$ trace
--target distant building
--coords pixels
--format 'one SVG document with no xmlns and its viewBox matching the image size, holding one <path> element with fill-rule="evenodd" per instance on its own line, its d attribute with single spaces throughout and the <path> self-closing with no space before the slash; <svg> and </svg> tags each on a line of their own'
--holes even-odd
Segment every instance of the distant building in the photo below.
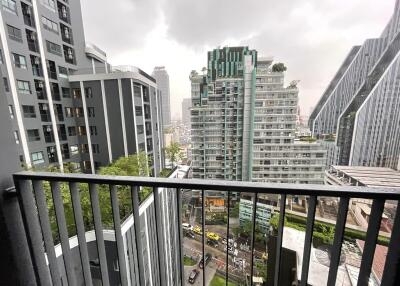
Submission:
<svg viewBox="0 0 400 286">
<path fill-rule="evenodd" d="M 319 142 L 296 139 L 296 128 L 298 121 L 298 90 L 294 81 L 289 87 L 284 87 L 284 74 L 283 70 L 273 68 L 272 60 L 267 58 L 257 58 L 257 50 L 251 50 L 247 47 L 226 47 L 208 52 L 208 69 L 207 74 L 200 74 L 194 71 L 190 74 L 192 93 L 191 126 L 193 178 L 236 180 L 284 183 L 306 183 L 322 184 L 326 160 L 326 151 Z"/>
<path fill-rule="evenodd" d="M 400 172 L 389 168 L 379 167 L 347 166 L 332 166 L 326 172 L 325 182 L 330 185 L 349 186 L 361 186 L 373 188 L 378 188 L 382 189 L 387 188 L 400 188 Z M 349 212 L 352 214 L 355 224 L 366 230 L 371 212 L 372 200 L 352 198 L 350 201 Z M 384 212 L 382 216 L 381 225 L 381 231 L 388 233 L 391 233 L 397 204 L 397 202 L 387 200 L 385 204 Z"/>
<path fill-rule="evenodd" d="M 187 126 L 189 126 L 192 124 L 190 123 L 191 117 L 190 113 L 191 105 L 191 98 L 184 98 L 182 101 L 182 123 Z"/>
<path fill-rule="evenodd" d="M 400 98 L 398 94 L 398 87 L 400 83 L 400 47 L 397 42 L 400 35 L 400 1 L 397 0 L 393 15 L 379 38 L 367 39 L 362 46 L 353 47 L 325 91 L 310 117 L 309 124 L 314 136 L 318 137 L 329 134 L 336 134 L 336 144 L 338 148 L 337 165 L 363 166 L 400 168 Z"/>
<path fill-rule="evenodd" d="M 161 92 L 162 104 L 162 116 L 164 127 L 165 128 L 167 128 L 171 126 L 171 117 L 170 96 L 170 89 L 169 76 L 164 66 L 159 66 L 154 68 L 152 75 L 156 80 L 158 88 Z"/>
<path fill-rule="evenodd" d="M 261 232 L 267 234 L 269 230 L 271 217 L 274 211 L 272 204 L 264 203 L 257 200 L 256 215 L 256 222 L 259 227 Z M 252 199 L 240 198 L 239 209 L 239 222 L 242 227 L 244 224 L 252 221 L 253 211 L 253 203 Z M 272 203 L 275 204 L 277 203 Z"/>
<path fill-rule="evenodd" d="M 131 74 L 123 76 L 113 72 L 106 53 L 95 45 L 85 42 L 80 1 L 17 1 L 2 1 L 0 39 L 1 37 L 0 68 L 2 79 L 1 93 L 7 102 L 8 115 L 12 123 L 12 134 L 1 129 L 3 135 L 12 137 L 18 153 L 19 162 L 28 168 L 43 169 L 49 166 L 58 167 L 61 171 L 67 167 L 72 171 L 95 172 L 100 167 L 108 164 L 119 157 L 137 152 L 144 143 L 150 157 L 157 158 L 152 162 L 158 162 L 158 155 L 153 156 L 151 149 L 162 148 L 162 140 L 158 140 L 157 129 L 162 129 L 162 122 L 157 115 L 157 89 L 154 79 L 137 67 Z M 129 80 L 144 90 L 154 100 L 150 103 L 130 105 L 131 92 Z M 146 119 L 146 126 L 140 126 L 132 115 L 135 111 L 143 114 L 144 108 L 151 109 L 151 116 Z M 144 132 L 145 127 L 151 134 L 147 137 L 136 133 Z M 152 167 L 157 171 L 160 167 L 158 163 Z"/>
</svg>

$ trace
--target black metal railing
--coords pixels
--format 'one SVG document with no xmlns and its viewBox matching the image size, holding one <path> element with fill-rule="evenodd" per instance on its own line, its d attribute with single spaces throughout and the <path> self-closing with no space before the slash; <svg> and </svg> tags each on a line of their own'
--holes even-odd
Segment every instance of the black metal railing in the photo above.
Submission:
<svg viewBox="0 0 400 286">
<path fill-rule="evenodd" d="M 249 193 L 253 194 L 251 256 L 249 282 L 253 286 L 253 276 L 257 197 L 263 194 L 272 194 L 280 196 L 279 217 L 276 246 L 274 285 L 282 285 L 279 280 L 282 267 L 282 246 L 285 210 L 287 196 L 308 196 L 308 202 L 305 237 L 302 261 L 301 275 L 298 279 L 299 285 L 308 286 L 308 278 L 312 240 L 318 197 L 332 197 L 339 198 L 339 203 L 328 276 L 327 285 L 335 285 L 339 267 L 342 244 L 344 236 L 350 198 L 361 198 L 373 200 L 358 278 L 358 285 L 368 285 L 383 213 L 385 201 L 390 200 L 398 202 L 400 198 L 400 189 L 376 189 L 363 187 L 315 185 L 278 184 L 228 181 L 216 181 L 192 179 L 109 176 L 82 174 L 62 174 L 25 171 L 13 175 L 19 200 L 37 281 L 41 285 L 60 285 L 60 272 L 55 251 L 49 215 L 47 209 L 45 193 L 43 187 L 44 182 L 50 183 L 63 258 L 63 264 L 67 281 L 71 285 L 76 285 L 76 280 L 73 262 L 65 217 L 64 205 L 60 190 L 60 183 L 68 183 L 74 217 L 84 283 L 92 286 L 92 276 L 81 204 L 79 184 L 88 184 L 100 270 L 103 285 L 110 285 L 109 272 L 105 249 L 105 242 L 98 190 L 99 185 L 109 186 L 119 269 L 119 277 L 121 285 L 128 285 L 128 279 L 133 279 L 126 256 L 129 251 L 125 249 L 121 228 L 120 212 L 117 195 L 117 186 L 127 186 L 130 191 L 133 215 L 136 253 L 138 258 L 136 282 L 140 285 L 146 285 L 145 266 L 142 259 L 144 245 L 138 238 L 142 237 L 141 227 L 139 190 L 144 187 L 153 189 L 154 212 L 158 258 L 157 264 L 161 273 L 165 263 L 161 254 L 165 252 L 159 230 L 165 227 L 172 229 L 173 225 L 162 225 L 165 214 L 161 214 L 161 197 L 158 191 L 162 187 L 174 195 L 176 214 L 175 222 L 178 232 L 179 278 L 174 285 L 183 285 L 187 277 L 184 276 L 182 244 L 183 240 L 181 194 L 183 189 L 200 190 L 202 217 L 202 257 L 205 258 L 205 191 L 212 190 L 226 192 L 228 199 L 227 237 L 229 233 L 229 207 L 230 197 L 236 193 Z M 400 208 L 397 208 L 381 283 L 383 285 L 400 285 Z M 227 284 L 229 278 L 228 247 L 226 247 L 225 279 Z M 206 285 L 206 271 L 203 271 L 203 285 Z M 161 277 L 156 273 L 160 285 L 165 285 Z"/>
</svg>

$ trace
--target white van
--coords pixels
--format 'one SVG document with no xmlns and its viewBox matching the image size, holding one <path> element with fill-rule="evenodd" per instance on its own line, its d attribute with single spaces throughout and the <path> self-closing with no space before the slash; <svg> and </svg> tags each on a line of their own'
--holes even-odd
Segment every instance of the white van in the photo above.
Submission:
<svg viewBox="0 0 400 286">
<path fill-rule="evenodd" d="M 193 226 L 187 223 L 182 223 L 182 229 L 188 231 L 192 231 L 193 230 Z"/>
</svg>

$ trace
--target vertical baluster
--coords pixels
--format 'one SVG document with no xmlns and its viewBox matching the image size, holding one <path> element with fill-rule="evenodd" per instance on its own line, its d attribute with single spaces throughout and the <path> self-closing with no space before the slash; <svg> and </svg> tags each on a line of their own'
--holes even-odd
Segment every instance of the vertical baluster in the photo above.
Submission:
<svg viewBox="0 0 400 286">
<path fill-rule="evenodd" d="M 258 197 L 257 193 L 254 193 L 254 197 L 252 213 L 252 227 L 251 234 L 252 232 L 251 249 L 250 268 L 250 285 L 253 285 L 253 280 L 254 262 L 254 255 L 255 239 L 256 221 L 257 215 L 256 211 L 257 207 L 257 201 Z"/>
<path fill-rule="evenodd" d="M 227 191 L 227 223 L 226 238 L 227 242 L 226 247 L 226 266 L 225 264 L 226 272 L 226 286 L 228 286 L 229 272 L 229 256 L 228 252 L 229 236 L 229 231 L 230 225 L 229 227 L 230 219 L 230 193 L 231 192 Z"/>
<path fill-rule="evenodd" d="M 203 268 L 203 286 L 206 286 L 205 279 L 206 281 L 206 277 L 205 273 L 206 269 L 205 256 L 205 193 L 204 195 L 205 190 L 202 190 L 202 250 Z"/>
<path fill-rule="evenodd" d="M 40 223 L 43 235 L 44 242 L 47 256 L 53 285 L 61 285 L 60 277 L 61 277 L 58 269 L 58 265 L 54 247 L 53 235 L 52 234 L 46 199 L 42 184 L 42 181 L 33 181 L 33 188 L 35 193 L 39 218 Z"/>
<path fill-rule="evenodd" d="M 89 186 L 90 197 L 92 209 L 95 231 L 97 246 L 100 265 L 100 268 L 103 286 L 109 286 L 109 279 L 107 261 L 105 247 L 104 239 L 102 222 L 97 189 L 95 184 L 90 183 Z"/>
<path fill-rule="evenodd" d="M 92 285 L 92 279 L 91 275 L 89 259 L 87 245 L 85 234 L 85 230 L 82 211 L 79 192 L 78 188 L 77 183 L 70 182 L 69 186 L 72 200 L 72 204 L 77 234 L 79 246 L 79 250 L 82 267 L 83 274 L 85 285 Z"/>
<path fill-rule="evenodd" d="M 358 281 L 357 285 L 360 286 L 364 285 L 368 285 L 373 261 L 376 247 L 377 240 L 379 233 L 381 222 L 382 215 L 384 207 L 385 200 L 379 199 L 374 199 L 372 204 L 370 218 L 369 216 L 368 226 L 365 243 L 364 245 Z"/>
<path fill-rule="evenodd" d="M 279 280 L 280 270 L 281 262 L 280 264 L 281 259 L 282 247 L 283 232 L 284 228 L 285 208 L 286 200 L 286 194 L 282 194 L 281 196 L 280 209 L 280 213 L 278 227 L 278 233 L 276 245 L 276 252 L 275 267 L 274 280 L 274 284 L 275 286 L 279 286 Z"/>
<path fill-rule="evenodd" d="M 392 232 L 388 250 L 381 285 L 400 285 L 400 249 L 399 245 L 400 237 L 400 202 L 398 200 L 396 213 L 394 223 L 392 228 Z"/>
<path fill-rule="evenodd" d="M 160 211 L 161 205 L 160 207 L 159 196 L 159 191 L 157 187 L 154 187 L 153 190 L 154 207 L 154 211 L 156 226 L 156 230 L 157 252 L 158 259 L 159 273 L 158 277 L 159 281 L 159 285 L 165 285 L 165 280 L 161 278 L 165 277 L 164 276 L 164 261 L 162 256 L 163 250 L 163 244 L 161 243 L 163 239 L 162 234 L 160 230 L 163 226 L 161 222 Z"/>
<path fill-rule="evenodd" d="M 310 260 L 311 248 L 315 218 L 316 205 L 317 201 L 317 197 L 315 196 L 310 196 L 307 219 L 306 232 L 305 238 L 303 255 L 302 262 L 302 268 L 301 281 L 300 286 L 307 286 L 308 279 L 309 265 Z"/>
<path fill-rule="evenodd" d="M 183 285 L 185 280 L 184 275 L 184 268 L 183 251 L 182 253 L 183 245 L 183 240 L 182 221 L 182 205 L 181 207 L 182 202 L 181 189 L 176 189 L 177 197 L 177 206 L 178 226 L 178 243 L 179 241 L 178 247 L 180 262 L 180 271 L 181 285 Z"/>
<path fill-rule="evenodd" d="M 120 212 L 118 199 L 117 192 L 117 187 L 113 184 L 110 188 L 110 192 L 112 211 L 114 224 L 114 228 L 117 248 L 117 254 L 118 258 L 119 270 L 121 285 L 126 286 L 128 285 L 127 276 L 127 271 L 126 267 L 125 254 L 123 241 L 121 229 Z"/>
<path fill-rule="evenodd" d="M 143 261 L 143 249 L 141 237 L 140 221 L 139 210 L 139 187 L 135 186 L 132 186 L 131 191 L 132 203 L 134 222 L 135 236 L 135 240 L 137 253 L 138 269 L 139 281 L 140 285 L 146 285 L 145 280 Z"/>
<path fill-rule="evenodd" d="M 336 280 L 339 263 L 340 262 L 341 250 L 343 239 L 348 210 L 349 198 L 345 197 L 341 197 L 340 199 L 335 231 L 334 239 L 331 251 L 331 258 L 327 284 L 329 286 L 333 286 L 336 284 Z"/>
<path fill-rule="evenodd" d="M 74 271 L 70 248 L 69 243 L 69 237 L 66 222 L 64 209 L 63 202 L 60 189 L 59 182 L 54 182 L 54 180 L 51 184 L 51 188 L 53 199 L 54 206 L 56 217 L 59 233 L 63 255 L 64 264 L 67 278 L 69 285 L 76 285 L 76 279 Z"/>
</svg>

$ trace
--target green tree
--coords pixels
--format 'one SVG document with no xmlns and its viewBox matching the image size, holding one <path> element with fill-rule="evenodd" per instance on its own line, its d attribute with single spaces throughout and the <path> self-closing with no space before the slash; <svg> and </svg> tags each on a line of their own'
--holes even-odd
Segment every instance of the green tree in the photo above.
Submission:
<svg viewBox="0 0 400 286">
<path fill-rule="evenodd" d="M 178 160 L 182 159 L 182 154 L 180 149 L 180 145 L 176 142 L 171 142 L 171 144 L 167 147 L 165 148 L 165 152 L 166 156 L 171 162 L 172 167 L 174 166 L 174 162 L 175 164 Z"/>
<path fill-rule="evenodd" d="M 272 66 L 272 71 L 275 72 L 283 72 L 287 70 L 286 66 L 282 63 L 277 63 Z"/>
<path fill-rule="evenodd" d="M 121 157 L 108 166 L 100 168 L 98 173 L 102 175 L 135 176 L 149 176 L 150 170 L 148 158 L 144 152 L 139 154 L 131 155 L 127 157 Z M 111 205 L 110 190 L 108 185 L 97 185 L 97 190 L 103 226 L 105 228 L 113 228 L 113 218 Z M 58 183 L 59 189 L 62 198 L 69 237 L 76 234 L 76 230 L 69 187 L 68 183 Z M 78 186 L 84 223 L 86 230 L 92 230 L 94 226 L 91 205 L 89 187 L 87 183 L 80 183 Z M 117 186 L 117 195 L 119 203 L 120 213 L 120 217 L 123 219 L 130 215 L 132 211 L 131 194 L 130 187 L 126 186 Z M 45 181 L 43 185 L 45 193 L 53 236 L 55 243 L 59 243 L 59 235 L 50 183 Z M 152 189 L 144 187 L 139 191 L 139 195 L 141 202 L 151 193 Z M 73 172 L 72 164 L 71 166 L 64 166 L 64 172 L 68 173 Z M 45 170 L 52 172 L 60 172 L 57 167 L 52 166 Z"/>
</svg>

